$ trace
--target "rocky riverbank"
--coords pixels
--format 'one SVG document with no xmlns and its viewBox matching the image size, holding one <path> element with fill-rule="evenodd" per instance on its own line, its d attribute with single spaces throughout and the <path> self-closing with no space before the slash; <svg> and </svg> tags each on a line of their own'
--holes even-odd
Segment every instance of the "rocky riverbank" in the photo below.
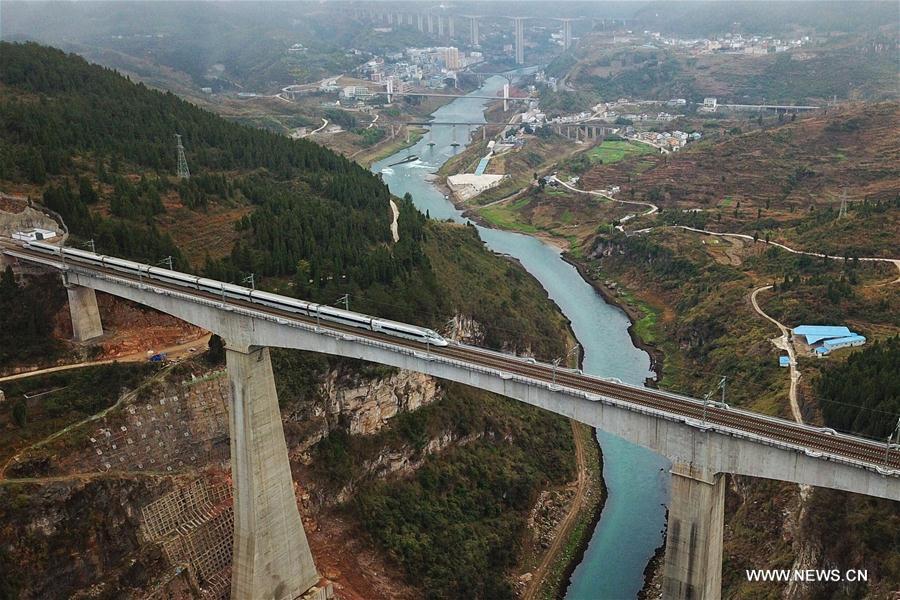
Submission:
<svg viewBox="0 0 900 600">
<path fill-rule="evenodd" d="M 655 346 L 644 341 L 636 332 L 634 324 L 643 317 L 642 311 L 636 307 L 625 301 L 614 293 L 612 289 L 592 277 L 584 264 L 574 259 L 567 252 L 563 252 L 562 259 L 577 269 L 582 278 L 594 288 L 597 292 L 607 303 L 620 309 L 627 315 L 631 323 L 628 328 L 628 332 L 634 346 L 644 351 L 651 357 L 651 370 L 656 374 L 653 379 L 648 378 L 646 384 L 654 388 L 663 377 L 664 353 Z"/>
</svg>

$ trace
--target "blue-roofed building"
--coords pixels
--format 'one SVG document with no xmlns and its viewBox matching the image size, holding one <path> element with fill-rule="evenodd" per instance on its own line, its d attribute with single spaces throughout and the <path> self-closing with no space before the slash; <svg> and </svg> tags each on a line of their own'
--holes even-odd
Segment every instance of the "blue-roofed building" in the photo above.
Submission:
<svg viewBox="0 0 900 600">
<path fill-rule="evenodd" d="M 849 336 L 825 340 L 820 347 L 815 348 L 818 355 L 825 355 L 836 349 L 855 346 L 860 346 L 865 344 L 867 340 L 864 336 L 858 334 L 854 334 Z"/>
<path fill-rule="evenodd" d="M 789 356 L 787 356 L 783 355 L 779 357 L 779 366 L 782 367 L 789 367 L 790 365 L 790 360 Z"/>
<path fill-rule="evenodd" d="M 792 330 L 794 335 L 805 337 L 807 345 L 812 345 L 827 339 L 845 337 L 856 335 L 845 326 L 830 326 L 808 325 L 801 325 Z"/>
<path fill-rule="evenodd" d="M 835 349 L 862 345 L 866 343 L 866 338 L 850 330 L 844 326 L 801 325 L 792 329 L 794 337 L 804 338 L 806 343 L 817 356 L 825 356 Z"/>
</svg>

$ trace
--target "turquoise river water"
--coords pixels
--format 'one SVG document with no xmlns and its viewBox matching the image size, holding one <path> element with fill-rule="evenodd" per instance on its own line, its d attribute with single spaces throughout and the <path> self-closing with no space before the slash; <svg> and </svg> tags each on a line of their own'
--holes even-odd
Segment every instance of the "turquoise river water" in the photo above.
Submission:
<svg viewBox="0 0 900 600">
<path fill-rule="evenodd" d="M 668 496 L 668 463 L 662 456 L 613 436 L 598 431 L 598 438 L 603 454 L 603 473 L 608 492 L 608 498 L 582 561 L 574 570 L 566 592 L 566 600 L 623 600 L 635 598 L 643 583 L 643 571 L 656 548 L 661 544 Z M 588 373 L 618 378 L 628 383 L 641 384 L 651 375 L 649 355 L 634 346 L 627 332 L 629 321 L 621 310 L 606 303 L 572 266 L 563 260 L 559 250 L 533 237 L 479 226 L 479 234 L 489 248 L 496 252 L 514 257 L 537 279 L 571 322 L 575 334 L 584 351 L 583 370 Z M 465 126 L 436 126 L 417 144 L 373 165 L 373 171 L 380 172 L 393 193 L 400 196 L 410 192 L 417 207 L 434 218 L 466 222 L 461 212 L 430 183 L 429 176 L 468 143 L 470 133 Z M 485 99 L 460 97 L 432 114 L 437 122 L 484 122 Z M 495 94 L 506 80 L 492 76 L 475 94 Z M 394 164 L 410 155 L 418 155 L 418 160 L 402 164 Z"/>
</svg>

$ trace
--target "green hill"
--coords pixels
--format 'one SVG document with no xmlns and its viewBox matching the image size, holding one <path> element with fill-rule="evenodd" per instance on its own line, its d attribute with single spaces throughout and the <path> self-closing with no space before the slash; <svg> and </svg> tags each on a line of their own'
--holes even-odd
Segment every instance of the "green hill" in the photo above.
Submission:
<svg viewBox="0 0 900 600">
<path fill-rule="evenodd" d="M 179 267 L 234 281 L 254 272 L 261 287 L 328 303 L 348 292 L 352 309 L 439 327 L 456 314 L 476 319 L 488 345 L 556 357 L 564 351 L 567 325 L 539 285 L 520 266 L 486 250 L 472 228 L 428 221 L 407 198 L 395 199 L 399 207 L 399 242 L 390 237 L 390 193 L 380 179 L 348 160 L 310 142 L 292 140 L 227 121 L 168 94 L 149 89 L 73 55 L 37 45 L 0 43 L 0 190 L 28 195 L 62 214 L 77 242 L 93 238 L 99 251 L 153 262 L 172 254 Z M 513 597 L 507 575 L 520 556 L 528 515 L 542 489 L 563 485 L 575 475 L 571 428 L 563 419 L 459 385 L 446 385 L 442 400 L 392 419 L 375 435 L 350 435 L 344 421 L 292 443 L 309 443 L 320 487 L 352 476 L 362 478 L 342 513 L 416 589 L 426 584 L 446 596 Z M 0 502 L 0 571 L 18 573 L 2 591 L 11 597 L 72 597 L 99 581 L 150 581 L 159 574 L 141 570 L 127 553 L 102 561 L 89 541 L 114 535 L 101 506 L 79 508 L 78 527 L 36 541 L 24 533 L 35 505 L 65 510 L 69 501 L 44 498 L 41 478 L 61 466 L 38 455 L 15 465 L 12 476 L 34 477 L 32 488 L 15 488 L 15 501 Z M 75 369 L 51 381 L 37 376 L 7 390 L 10 401 L 0 405 L 0 446 L 13 453 L 115 401 L 89 388 L 73 402 L 53 395 L 78 383 Z M 58 279 L 17 281 L 3 274 L 0 338 L 17 351 L 0 353 L 0 369 L 67 350 L 48 325 L 63 303 Z M 321 385 L 330 372 L 351 373 L 363 380 L 393 372 L 317 355 L 283 351 L 275 353 L 275 375 L 284 412 L 311 429 L 327 411 Z M 429 456 L 421 475 L 384 481 L 355 471 L 382 452 L 421 449 L 434 440 L 471 438 Z M 192 175 L 189 181 L 175 178 L 174 134 L 182 134 Z M 77 432 L 56 439 L 59 453 L 78 447 L 88 438 Z M 446 552 L 446 543 L 462 539 L 479 549 L 464 555 Z M 78 556 L 67 564 L 54 558 L 53 549 L 66 547 Z M 398 538 L 383 526 L 385 513 L 408 534 Z M 41 390 L 52 392 L 28 404 L 18 399 Z M 423 485 L 431 480 L 448 482 L 457 496 L 449 496 L 444 486 Z M 448 519 L 465 524 L 448 536 L 444 526 Z M 458 506 L 454 497 L 468 495 L 479 500 Z M 334 505 L 326 505 L 316 519 L 327 520 Z M 64 568 L 79 571 L 79 579 L 63 576 Z M 515 495 L 500 492 L 513 485 Z M 432 511 L 435 519 L 417 518 Z"/>
</svg>

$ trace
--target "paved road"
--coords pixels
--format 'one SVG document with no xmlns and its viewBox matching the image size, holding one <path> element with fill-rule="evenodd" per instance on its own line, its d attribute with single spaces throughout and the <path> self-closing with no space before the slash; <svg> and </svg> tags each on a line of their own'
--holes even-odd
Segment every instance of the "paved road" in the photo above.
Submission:
<svg viewBox="0 0 900 600">
<path fill-rule="evenodd" d="M 599 196 L 612 201 L 626 204 L 644 206 L 649 207 L 649 210 L 641 215 L 642 216 L 653 214 L 659 211 L 658 206 L 649 202 L 622 200 L 611 196 L 603 192 L 595 190 L 585 190 L 577 188 L 561 180 L 554 176 L 553 179 L 566 188 L 576 192 Z"/>
<path fill-rule="evenodd" d="M 575 187 L 553 176 L 553 179 L 566 188 L 575 192 L 598 196 L 608 200 L 625 204 L 644 206 L 649 207 L 647 211 L 638 215 L 636 213 L 627 215 L 619 221 L 623 222 L 639 216 L 646 216 L 658 212 L 658 205 L 647 202 L 622 200 L 611 196 L 605 193 L 595 190 L 583 190 Z M 624 232 L 624 227 L 620 224 L 617 229 Z"/>
</svg>

